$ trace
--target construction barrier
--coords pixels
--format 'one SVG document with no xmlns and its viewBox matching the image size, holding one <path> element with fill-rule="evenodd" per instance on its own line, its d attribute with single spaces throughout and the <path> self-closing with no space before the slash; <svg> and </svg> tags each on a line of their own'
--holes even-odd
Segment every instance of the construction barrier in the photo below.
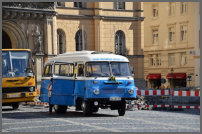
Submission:
<svg viewBox="0 0 202 134">
<path fill-rule="evenodd" d="M 156 89 L 150 90 L 137 90 L 137 95 L 138 99 L 133 101 L 128 101 L 126 107 L 126 109 L 130 110 L 133 109 L 159 109 L 157 108 L 165 109 L 163 108 L 170 109 L 200 109 L 200 91 L 198 90 L 188 90 L 184 88 L 182 89 L 178 88 L 178 89 L 173 88 L 170 89 Z"/>
</svg>

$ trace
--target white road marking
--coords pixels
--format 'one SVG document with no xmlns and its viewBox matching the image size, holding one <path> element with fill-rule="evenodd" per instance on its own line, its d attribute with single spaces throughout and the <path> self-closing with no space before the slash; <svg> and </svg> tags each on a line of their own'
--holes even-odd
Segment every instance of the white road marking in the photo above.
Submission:
<svg viewBox="0 0 202 134">
<path fill-rule="evenodd" d="M 177 128 L 184 129 L 189 129 L 196 130 L 200 131 L 200 128 L 193 128 L 185 126 L 183 126 L 176 124 L 171 124 L 167 123 L 165 124 L 157 122 L 145 120 L 145 118 L 141 119 L 135 118 L 121 117 L 120 118 L 124 119 L 138 121 L 136 120 L 147 123 L 148 124 L 163 125 L 164 125 L 168 127 L 172 127 L 172 129 L 176 129 L 174 128 L 179 129 Z M 145 123 L 144 125 L 146 125 Z"/>
<path fill-rule="evenodd" d="M 75 125 L 80 125 L 90 127 L 92 127 L 96 129 L 106 130 L 112 132 L 123 132 L 119 130 L 110 129 L 112 128 L 107 128 L 99 126 L 92 125 L 87 123 L 82 123 L 74 121 L 72 121 L 64 119 L 52 118 L 59 121 L 62 121 L 74 124 Z"/>
<path fill-rule="evenodd" d="M 6 131 L 11 130 L 25 129 L 34 128 L 42 128 L 51 127 L 55 127 L 60 126 L 58 127 L 63 126 L 71 125 L 70 126 L 73 124 L 65 124 L 63 125 L 54 125 L 40 126 L 31 126 L 23 127 L 11 128 L 5 129 Z"/>
</svg>

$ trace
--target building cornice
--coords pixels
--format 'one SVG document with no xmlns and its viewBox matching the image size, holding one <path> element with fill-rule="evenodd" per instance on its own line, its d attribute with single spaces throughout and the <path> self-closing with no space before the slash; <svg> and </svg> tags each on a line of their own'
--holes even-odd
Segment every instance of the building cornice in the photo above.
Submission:
<svg viewBox="0 0 202 134">
<path fill-rule="evenodd" d="M 138 16 L 134 17 L 130 17 L 116 16 L 109 16 L 93 15 L 78 15 L 62 14 L 57 14 L 57 16 L 56 14 L 57 18 L 61 18 L 72 19 L 95 19 L 110 20 L 115 20 L 130 21 L 143 21 L 144 19 L 144 17 L 136 17 Z"/>
<path fill-rule="evenodd" d="M 143 12 L 143 10 L 132 10 L 118 9 L 111 9 L 97 8 L 83 8 L 71 7 L 67 7 L 57 6 L 56 9 L 65 9 L 78 10 L 93 10 L 91 11 L 95 10 L 108 11 L 122 12 Z"/>
<path fill-rule="evenodd" d="M 56 15 L 56 12 L 54 10 L 42 9 L 33 9 L 29 8 L 31 9 L 25 8 L 27 9 L 23 8 L 18 8 L 6 7 L 2 7 L 2 10 L 7 11 L 18 12 L 33 13 L 45 14 L 52 15 Z"/>
</svg>

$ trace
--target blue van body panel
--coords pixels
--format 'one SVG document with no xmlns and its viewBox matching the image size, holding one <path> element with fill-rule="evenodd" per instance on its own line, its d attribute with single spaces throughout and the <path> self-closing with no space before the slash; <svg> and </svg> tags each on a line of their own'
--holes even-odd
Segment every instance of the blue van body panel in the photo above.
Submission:
<svg viewBox="0 0 202 134">
<path fill-rule="evenodd" d="M 86 91 L 84 99 L 86 99 L 93 98 L 91 99 L 98 98 L 108 98 L 113 97 L 130 98 L 135 98 L 136 96 L 136 87 L 135 89 L 134 81 L 128 80 L 119 80 L 115 81 L 103 80 L 89 80 L 91 81 L 86 81 L 86 86 L 87 84 Z M 100 93 L 97 95 L 94 94 L 92 90 L 99 89 Z M 134 93 L 132 95 L 128 93 L 129 88 L 134 90 Z M 95 84 L 93 83 L 93 81 L 97 81 L 99 83 Z M 133 82 L 130 84 L 128 84 L 129 81 Z"/>
<path fill-rule="evenodd" d="M 130 98 L 136 98 L 136 90 L 134 80 L 120 80 L 115 81 L 103 80 L 75 80 L 55 79 L 54 78 L 53 83 L 51 99 L 51 104 L 58 105 L 64 105 L 75 106 L 76 104 L 76 99 L 79 97 L 83 99 L 83 100 L 90 99 L 98 99 L 105 98 L 109 99 L 111 97 Z M 48 102 L 48 90 L 47 92 L 48 83 L 50 83 L 50 80 L 43 80 L 42 83 L 41 90 L 40 95 L 41 93 L 40 100 L 43 102 Z M 92 91 L 96 89 L 99 89 L 99 93 L 100 94 L 96 95 Z M 129 95 L 128 90 L 133 88 L 134 92 L 135 93 Z M 97 81 L 97 84 L 94 84 L 94 81 Z M 129 84 L 129 81 L 133 82 Z"/>
<path fill-rule="evenodd" d="M 40 95 L 40 101 L 43 102 L 49 102 L 48 91 L 47 89 L 48 85 L 52 82 L 49 80 L 42 80 L 41 82 Z"/>
<path fill-rule="evenodd" d="M 51 96 L 51 104 L 60 105 L 74 105 L 74 92 L 73 94 L 74 88 L 74 80 L 62 79 L 53 79 L 52 93 Z"/>
<path fill-rule="evenodd" d="M 79 97 L 83 99 L 86 91 L 86 80 L 75 80 L 75 85 L 74 94 L 76 95 L 75 97 L 75 101 L 76 103 L 76 99 Z"/>
</svg>

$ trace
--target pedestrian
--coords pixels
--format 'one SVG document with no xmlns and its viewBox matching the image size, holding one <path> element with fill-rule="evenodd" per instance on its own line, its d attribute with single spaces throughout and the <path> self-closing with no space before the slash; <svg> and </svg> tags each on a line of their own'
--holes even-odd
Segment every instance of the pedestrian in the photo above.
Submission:
<svg viewBox="0 0 202 134">
<path fill-rule="evenodd" d="M 51 103 L 51 95 L 53 82 L 53 78 L 51 78 L 50 82 L 47 88 L 48 90 L 49 104 L 49 113 L 52 113 L 52 109 L 53 105 Z"/>
</svg>

